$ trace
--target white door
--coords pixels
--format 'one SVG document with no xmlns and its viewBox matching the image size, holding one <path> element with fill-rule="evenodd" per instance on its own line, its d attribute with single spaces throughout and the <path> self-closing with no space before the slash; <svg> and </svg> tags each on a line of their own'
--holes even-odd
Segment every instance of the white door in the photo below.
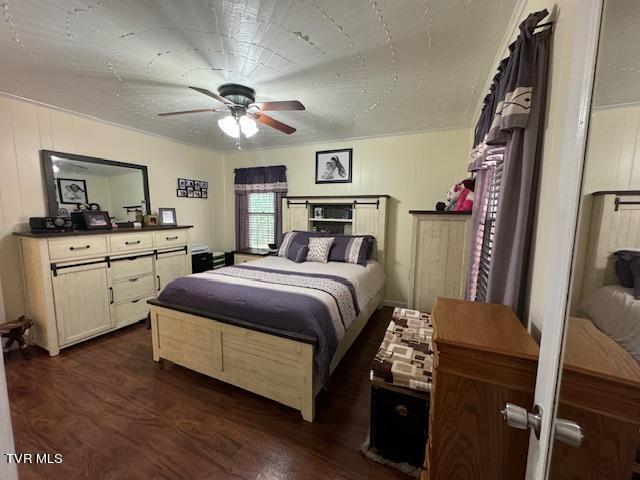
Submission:
<svg viewBox="0 0 640 480">
<path fill-rule="evenodd" d="M 6 384 L 4 362 L 3 356 L 0 351 L 0 454 L 7 453 L 16 453 L 14 447 L 7 389 Z M 3 454 L 0 458 L 0 478 L 10 480 L 18 480 L 17 468 L 15 463 L 8 464 Z M 5 314 L 1 282 L 0 284 L 0 323 L 5 323 L 6 319 Z"/>
<path fill-rule="evenodd" d="M 159 293 L 171 282 L 177 278 L 184 276 L 188 274 L 187 267 L 188 254 L 187 256 L 183 250 L 178 252 L 162 253 L 158 254 L 155 264 L 155 268 L 157 285 L 157 292 Z"/>
<path fill-rule="evenodd" d="M 558 381 L 564 336 L 570 275 L 579 205 L 582 172 L 602 7 L 602 0 L 559 0 L 554 9 L 554 33 L 549 75 L 549 96 L 545 134 L 540 197 L 536 230 L 531 288 L 527 316 L 533 335 L 540 338 L 540 352 L 534 400 L 542 413 L 538 436 L 531 432 L 529 448 L 526 479 L 531 480 L 547 479 L 547 468 L 551 454 Z M 529 409 L 533 406 L 522 406 Z"/>
</svg>

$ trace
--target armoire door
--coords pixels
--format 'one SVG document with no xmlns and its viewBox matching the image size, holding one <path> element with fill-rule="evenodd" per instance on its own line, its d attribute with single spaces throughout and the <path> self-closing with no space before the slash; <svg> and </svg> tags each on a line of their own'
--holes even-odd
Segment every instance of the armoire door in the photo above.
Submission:
<svg viewBox="0 0 640 480">
<path fill-rule="evenodd" d="M 170 283 L 177 278 L 188 275 L 186 259 L 187 255 L 183 250 L 178 252 L 162 253 L 158 254 L 155 263 L 155 268 L 157 285 L 156 285 L 158 294 Z"/>
<path fill-rule="evenodd" d="M 81 265 L 64 268 L 58 268 L 52 275 L 52 280 L 59 342 L 61 346 L 67 345 L 98 334 L 111 329 L 112 325 L 110 314 L 110 307 L 111 297 L 108 265 L 105 261 L 97 264 Z"/>
<path fill-rule="evenodd" d="M 305 201 L 293 200 L 289 201 L 285 198 L 283 201 L 282 216 L 283 214 L 283 224 L 282 222 L 283 233 L 294 230 L 300 230 L 305 231 L 309 229 L 309 215 L 308 206 Z"/>
</svg>

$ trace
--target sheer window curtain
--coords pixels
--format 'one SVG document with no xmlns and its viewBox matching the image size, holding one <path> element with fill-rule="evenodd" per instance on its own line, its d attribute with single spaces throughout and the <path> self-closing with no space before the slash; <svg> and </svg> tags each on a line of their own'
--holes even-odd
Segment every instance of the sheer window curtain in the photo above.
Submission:
<svg viewBox="0 0 640 480">
<path fill-rule="evenodd" d="M 255 192 L 267 192 L 274 193 L 275 199 L 275 243 L 279 245 L 282 239 L 282 199 L 287 193 L 286 166 L 269 166 L 267 167 L 256 167 L 236 169 L 234 186 L 235 194 L 236 245 L 237 249 L 248 248 L 249 242 L 248 194 Z"/>
<path fill-rule="evenodd" d="M 536 25 L 549 13 L 545 10 L 531 14 L 521 25 L 519 37 L 509 48 L 510 54 L 500 65 L 476 128 L 476 143 L 469 169 L 477 174 L 476 208 L 472 215 L 472 234 L 469 276 L 467 286 L 467 299 L 510 305 L 519 316 L 524 312 L 525 290 L 528 281 L 530 253 L 538 191 L 547 90 L 548 63 L 551 33 L 550 29 L 535 32 Z M 482 256 L 482 244 L 486 236 L 484 230 L 486 220 L 490 179 L 498 154 L 502 163 L 502 174 L 486 283 L 486 298 L 478 298 L 478 285 L 481 280 L 480 263 Z"/>
</svg>

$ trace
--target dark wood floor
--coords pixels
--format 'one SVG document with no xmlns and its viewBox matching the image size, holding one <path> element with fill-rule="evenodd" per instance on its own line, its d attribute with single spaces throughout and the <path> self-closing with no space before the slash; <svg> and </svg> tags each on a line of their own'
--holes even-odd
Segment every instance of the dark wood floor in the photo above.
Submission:
<svg viewBox="0 0 640 480">
<path fill-rule="evenodd" d="M 19 466 L 21 480 L 38 479 L 217 479 L 231 478 L 268 480 L 283 479 L 408 479 L 404 474 L 366 459 L 358 450 L 368 431 L 369 399 L 368 370 L 391 314 L 389 308 L 376 313 L 333 375 L 329 392 L 319 393 L 316 420 L 311 424 L 303 421 L 299 412 L 258 396 L 175 365 L 163 366 L 152 361 L 150 332 L 139 324 L 65 350 L 58 357 L 50 358 L 40 351 L 30 360 L 20 360 L 16 351 L 9 355 L 6 367 L 16 448 L 18 452 L 63 453 L 63 464 Z"/>
</svg>

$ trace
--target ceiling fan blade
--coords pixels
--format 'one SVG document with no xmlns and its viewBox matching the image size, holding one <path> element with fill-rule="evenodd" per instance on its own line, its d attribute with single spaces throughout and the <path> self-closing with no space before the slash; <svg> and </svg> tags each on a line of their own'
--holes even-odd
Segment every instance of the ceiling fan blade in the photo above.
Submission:
<svg viewBox="0 0 640 480">
<path fill-rule="evenodd" d="M 260 113 L 256 113 L 257 120 L 262 123 L 278 130 L 282 132 L 288 134 L 293 134 L 296 130 L 295 128 L 281 122 L 267 115 Z"/>
<path fill-rule="evenodd" d="M 228 106 L 235 106 L 236 104 L 219 95 L 208 90 L 203 88 L 195 87 L 190 86 L 189 88 L 203 94 L 215 99 L 219 101 Z"/>
<path fill-rule="evenodd" d="M 255 103 L 251 106 L 256 106 L 259 110 L 264 111 L 280 111 L 301 110 L 305 110 L 304 105 L 300 102 L 296 100 L 289 101 L 281 101 L 269 102 Z"/>
<path fill-rule="evenodd" d="M 160 113 L 156 115 L 161 116 L 170 116 L 188 114 L 194 113 L 209 112 L 219 112 L 223 110 L 211 109 L 198 109 L 196 110 L 182 111 L 172 112 Z"/>
</svg>

